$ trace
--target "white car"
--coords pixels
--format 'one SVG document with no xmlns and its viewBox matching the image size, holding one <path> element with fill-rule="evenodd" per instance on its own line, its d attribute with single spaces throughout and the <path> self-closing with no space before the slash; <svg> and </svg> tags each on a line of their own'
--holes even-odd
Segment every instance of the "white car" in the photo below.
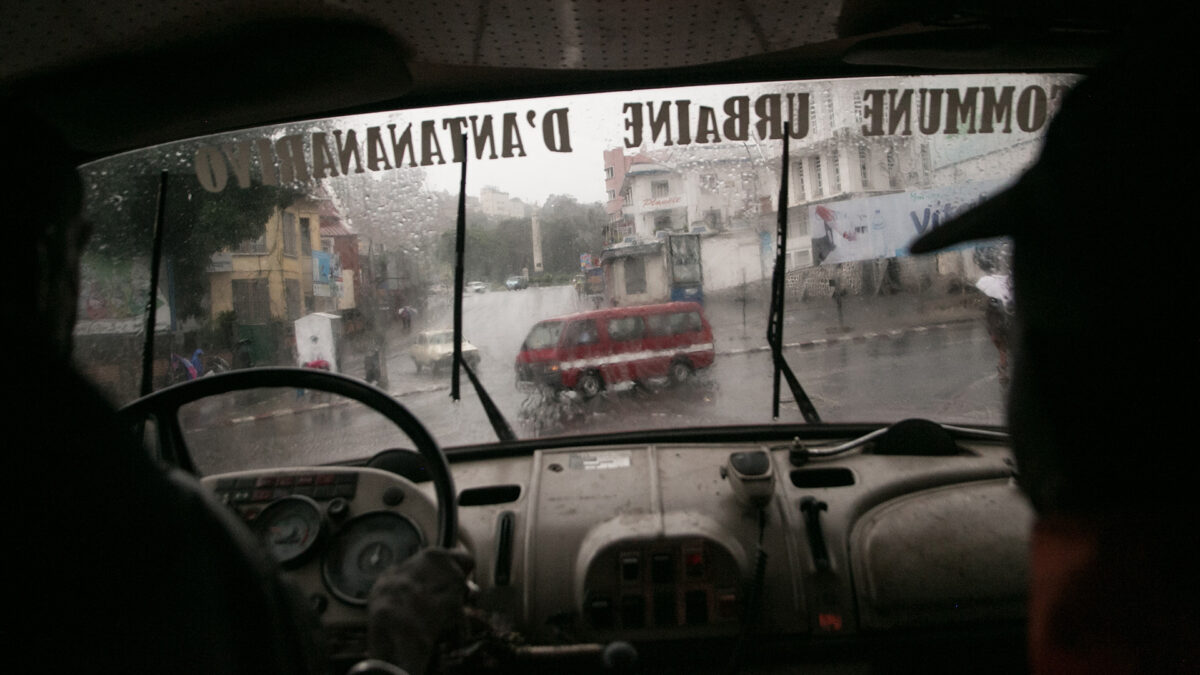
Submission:
<svg viewBox="0 0 1200 675">
<path fill-rule="evenodd" d="M 488 286 L 485 282 L 477 281 L 471 281 L 466 284 L 465 289 L 468 292 L 482 293 L 487 292 Z"/>
<path fill-rule="evenodd" d="M 419 374 L 424 368 L 428 368 L 436 374 L 443 369 L 451 366 L 454 352 L 454 338 L 453 331 L 448 329 L 421 332 L 410 349 L 410 353 Z M 462 345 L 463 359 L 473 370 L 477 368 L 481 358 L 479 351 L 476 347 L 464 339 Z"/>
</svg>

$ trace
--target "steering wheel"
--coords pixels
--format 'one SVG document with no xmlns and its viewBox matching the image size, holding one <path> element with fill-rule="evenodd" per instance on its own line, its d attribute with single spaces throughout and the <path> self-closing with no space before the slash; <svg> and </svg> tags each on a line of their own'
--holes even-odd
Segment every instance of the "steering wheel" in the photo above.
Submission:
<svg viewBox="0 0 1200 675">
<path fill-rule="evenodd" d="M 454 483 L 445 455 L 422 424 L 398 401 L 377 387 L 349 377 L 316 369 L 272 367 L 230 372 L 208 376 L 177 384 L 152 393 L 125 406 L 118 411 L 119 419 L 132 428 L 150 418 L 154 419 L 163 460 L 193 474 L 198 473 L 187 450 L 177 412 L 182 406 L 203 398 L 235 391 L 265 387 L 300 388 L 332 393 L 357 401 L 383 415 L 408 436 L 423 459 L 435 489 L 438 527 L 437 546 L 451 549 L 457 542 L 457 515 Z"/>
</svg>

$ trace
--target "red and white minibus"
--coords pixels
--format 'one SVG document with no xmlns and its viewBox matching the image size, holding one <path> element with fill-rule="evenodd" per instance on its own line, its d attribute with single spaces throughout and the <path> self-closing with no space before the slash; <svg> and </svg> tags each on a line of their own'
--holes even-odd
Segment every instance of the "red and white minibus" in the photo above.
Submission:
<svg viewBox="0 0 1200 675">
<path fill-rule="evenodd" d="M 682 384 L 691 378 L 696 371 L 712 365 L 715 354 L 711 327 L 698 303 L 675 302 L 663 304 L 610 308 L 548 319 L 535 324 L 526 338 L 516 359 L 517 386 L 545 385 L 560 389 L 572 389 L 589 398 L 618 383 L 643 381 L 655 378 L 668 378 L 673 384 Z"/>
</svg>

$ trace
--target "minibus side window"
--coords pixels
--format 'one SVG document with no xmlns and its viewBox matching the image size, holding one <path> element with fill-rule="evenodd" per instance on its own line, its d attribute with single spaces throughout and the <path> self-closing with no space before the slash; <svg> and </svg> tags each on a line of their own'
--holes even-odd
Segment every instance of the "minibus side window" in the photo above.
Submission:
<svg viewBox="0 0 1200 675">
<path fill-rule="evenodd" d="M 573 322 L 567 326 L 563 340 L 563 346 L 569 347 L 594 344 L 599 340 L 597 327 L 594 320 L 584 320 Z"/>
<path fill-rule="evenodd" d="M 561 332 L 563 328 L 563 322 L 554 321 L 537 324 L 531 331 L 524 344 L 524 349 L 543 349 L 554 347 L 557 343 Z"/>
<path fill-rule="evenodd" d="M 677 335 L 700 331 L 703 326 L 701 318 L 698 312 L 678 312 L 649 318 L 656 320 L 650 322 L 652 335 Z"/>
<path fill-rule="evenodd" d="M 607 329 L 611 340 L 616 341 L 624 341 L 637 340 L 642 338 L 644 334 L 644 325 L 641 317 L 635 316 L 617 318 L 608 320 L 607 325 Z"/>
<path fill-rule="evenodd" d="M 671 334 L 669 315 L 668 314 L 650 314 L 645 317 L 645 326 L 646 334 L 652 336 L 666 336 Z"/>
</svg>

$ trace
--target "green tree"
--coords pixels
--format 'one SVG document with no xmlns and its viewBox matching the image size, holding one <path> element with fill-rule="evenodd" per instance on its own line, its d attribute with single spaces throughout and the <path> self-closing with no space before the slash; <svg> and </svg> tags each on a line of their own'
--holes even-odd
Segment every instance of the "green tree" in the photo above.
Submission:
<svg viewBox="0 0 1200 675">
<path fill-rule="evenodd" d="M 574 197 L 557 195 L 548 199 L 539 216 L 544 272 L 558 276 L 567 276 L 578 272 L 580 255 L 584 253 L 598 254 L 603 246 L 604 211 L 600 203 L 580 204 Z M 464 265 L 467 281 L 478 279 L 500 284 L 510 275 L 517 274 L 527 268 L 533 274 L 532 218 L 504 219 L 493 225 L 469 216 L 464 255 Z M 451 230 L 442 233 L 438 249 L 438 261 L 452 266 L 454 261 L 455 232 Z"/>
<path fill-rule="evenodd" d="M 244 189 L 232 184 L 220 193 L 209 193 L 202 188 L 180 154 L 157 148 L 150 151 L 119 156 L 85 167 L 86 204 L 85 213 L 92 226 L 92 237 L 87 254 L 112 259 L 147 259 L 151 257 L 159 187 L 159 171 L 168 171 L 162 252 L 165 266 L 160 282 L 165 286 L 167 269 L 171 274 L 176 314 L 179 318 L 203 315 L 203 302 L 208 294 L 208 272 L 212 254 L 262 235 L 267 221 L 275 209 L 288 207 L 307 192 L 299 187 L 254 185 Z"/>
<path fill-rule="evenodd" d="M 570 195 L 553 195 L 547 200 L 541 212 L 543 263 L 546 272 L 557 275 L 572 274 L 578 272 L 580 255 L 585 253 L 598 254 L 603 247 L 603 228 L 606 221 L 602 205 L 598 203 L 582 204 Z"/>
</svg>

